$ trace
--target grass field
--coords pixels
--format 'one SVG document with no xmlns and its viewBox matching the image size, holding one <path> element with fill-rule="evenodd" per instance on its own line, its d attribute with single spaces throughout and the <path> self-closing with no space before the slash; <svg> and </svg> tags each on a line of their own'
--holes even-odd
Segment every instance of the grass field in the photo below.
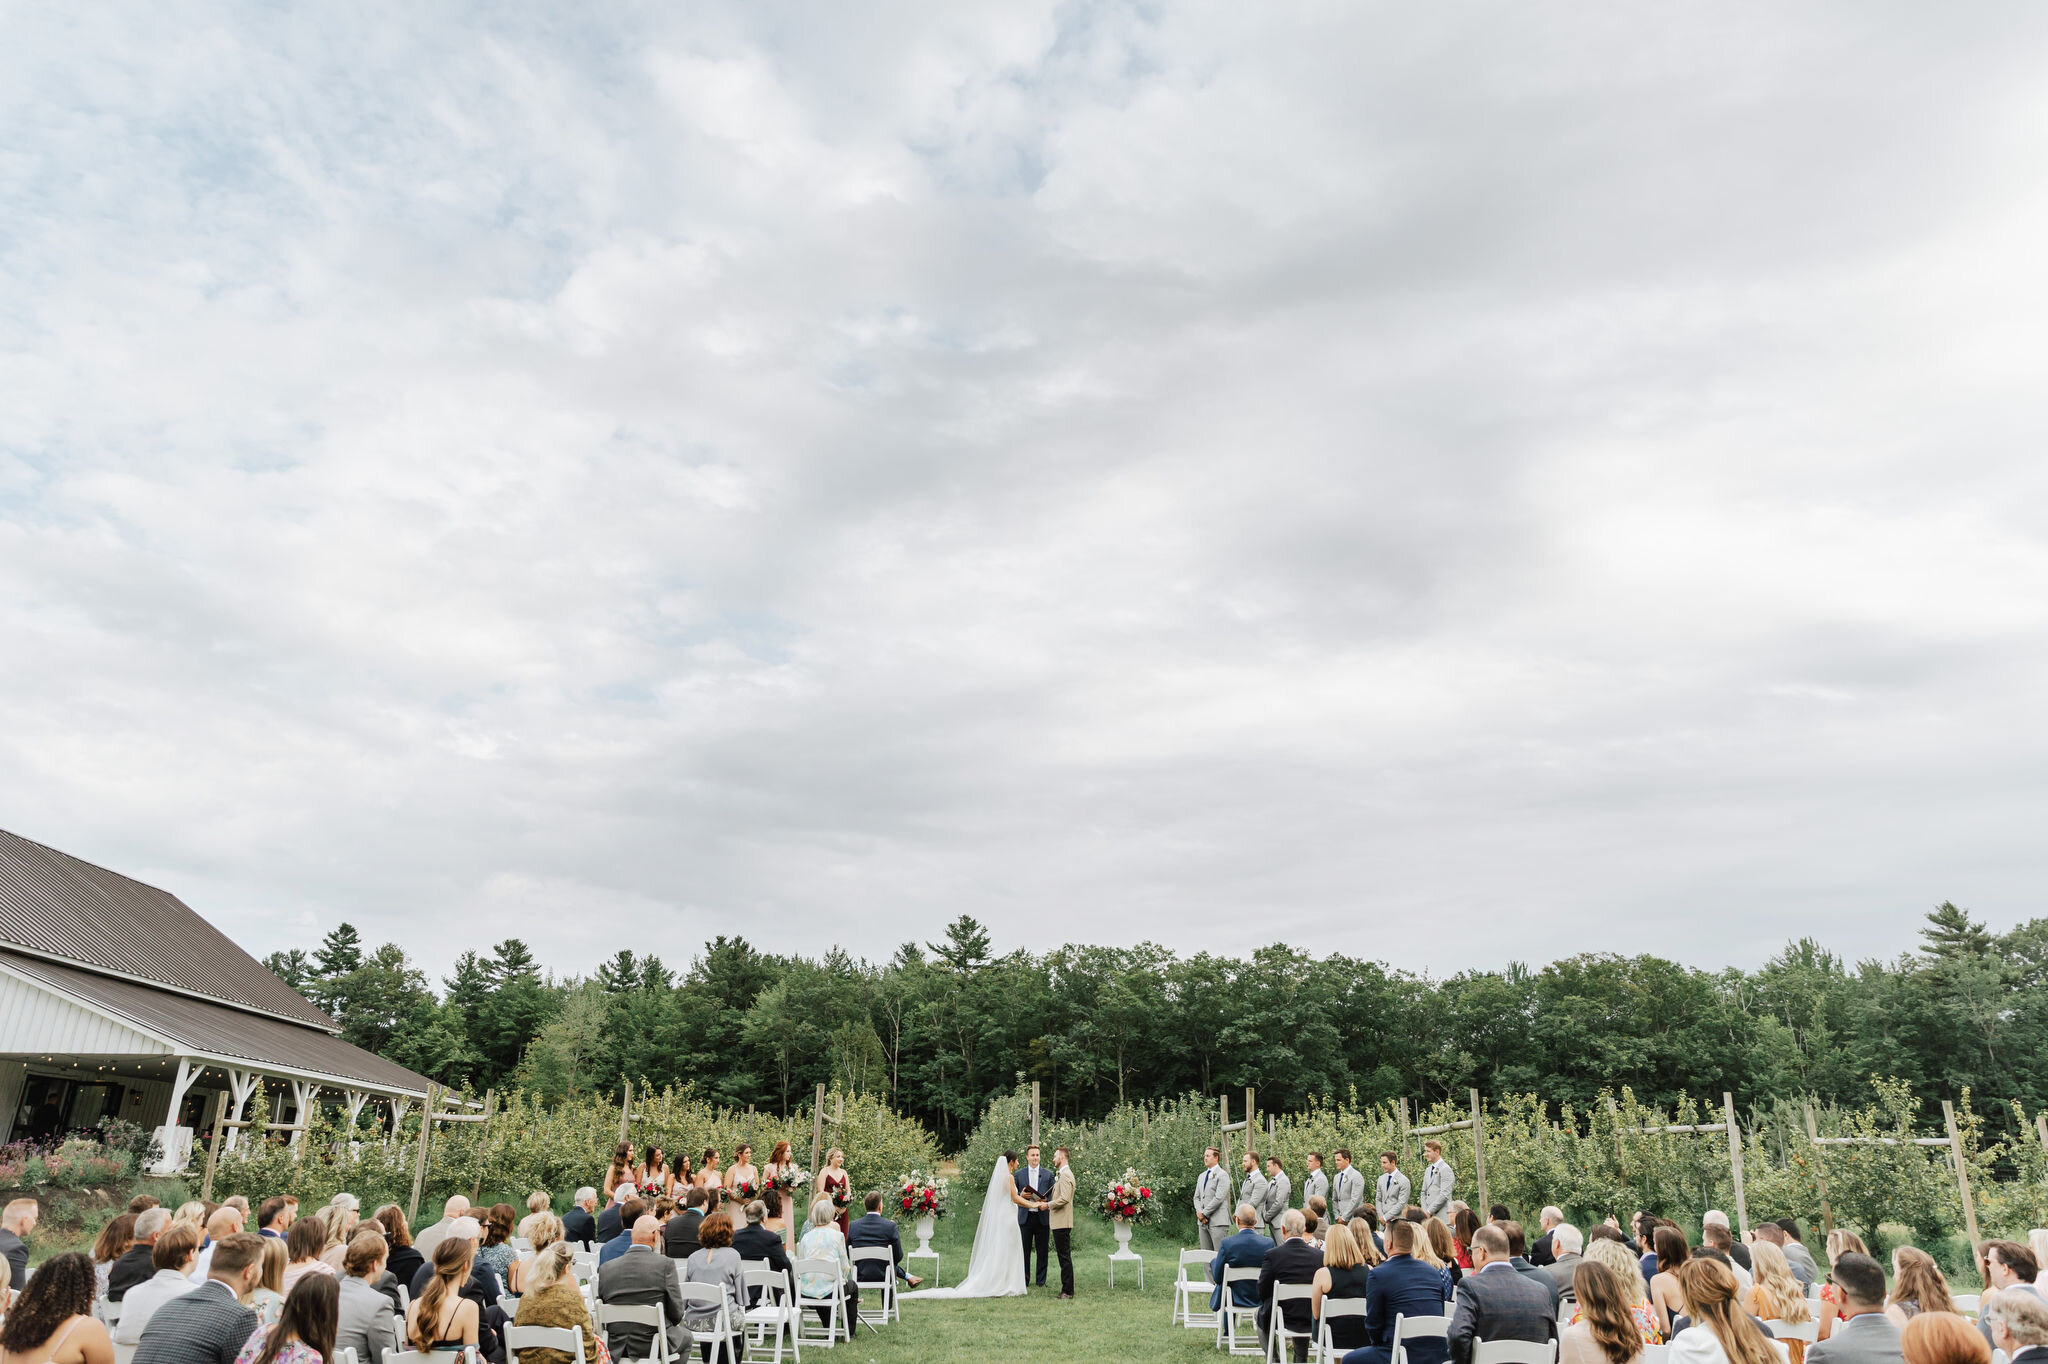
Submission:
<svg viewBox="0 0 2048 1364">
<path fill-rule="evenodd" d="M 1076 1299 L 1060 1302 L 1057 1258 L 1049 1259 L 1047 1288 L 1032 1287 L 1026 1297 L 959 1301 L 909 1301 L 903 1304 L 903 1320 L 875 1332 L 863 1328 L 854 1345 L 833 1352 L 851 1361 L 893 1364 L 978 1358 L 1008 1364 L 1012 1361 L 1214 1360 L 1213 1335 L 1168 1325 L 1179 1244 L 1136 1229 L 1131 1246 L 1146 1258 L 1146 1287 L 1140 1291 L 1135 1274 L 1120 1263 L 1114 1290 L 1107 1285 L 1107 1256 L 1117 1245 L 1109 1225 L 1093 1217 L 1077 1220 L 1074 1248 Z M 967 1271 L 975 1218 L 942 1218 L 932 1244 L 941 1253 L 939 1285 L 957 1284 Z M 913 1260 L 908 1267 L 933 1286 L 928 1260 Z M 907 1249 L 916 1239 L 906 1235 Z"/>
</svg>

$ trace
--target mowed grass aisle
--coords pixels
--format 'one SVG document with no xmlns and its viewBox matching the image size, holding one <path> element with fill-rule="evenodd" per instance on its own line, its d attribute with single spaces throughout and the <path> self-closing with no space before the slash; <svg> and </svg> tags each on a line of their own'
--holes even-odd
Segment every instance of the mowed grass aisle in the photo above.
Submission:
<svg viewBox="0 0 2048 1364">
<path fill-rule="evenodd" d="M 904 1302 L 902 1321 L 875 1332 L 863 1327 L 854 1345 L 841 1344 L 833 1354 L 843 1360 L 889 1364 L 981 1358 L 996 1364 L 1024 1361 L 1216 1360 L 1212 1334 L 1168 1325 L 1179 1244 L 1136 1229 L 1131 1246 L 1146 1258 L 1146 1287 L 1140 1292 L 1134 1266 L 1119 1264 L 1115 1289 L 1107 1283 L 1107 1256 L 1116 1246 L 1112 1229 L 1100 1219 L 1077 1220 L 1074 1250 L 1077 1298 L 1060 1302 L 1057 1257 L 1049 1258 L 1047 1288 L 1032 1287 L 1024 1298 Z M 942 1254 L 940 1284 L 958 1284 L 968 1269 L 975 1218 L 942 1218 L 932 1244 Z M 932 1286 L 928 1260 L 911 1260 L 907 1266 Z M 915 1245 L 915 1237 L 906 1234 L 906 1249 Z"/>
</svg>

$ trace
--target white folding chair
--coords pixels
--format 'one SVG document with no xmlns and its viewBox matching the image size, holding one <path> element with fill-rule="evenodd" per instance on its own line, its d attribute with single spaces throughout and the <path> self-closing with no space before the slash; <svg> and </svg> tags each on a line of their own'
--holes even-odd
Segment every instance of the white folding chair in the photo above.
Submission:
<svg viewBox="0 0 2048 1364">
<path fill-rule="evenodd" d="M 900 1321 L 900 1307 L 896 1300 L 897 1285 L 893 1252 L 888 1247 L 864 1247 L 851 1249 L 849 1253 L 857 1280 L 861 1263 L 880 1263 L 884 1275 L 880 1282 L 860 1280 L 864 1290 L 875 1290 L 874 1295 L 882 1307 L 878 1315 L 864 1304 L 868 1293 L 863 1292 L 863 1304 L 860 1310 L 860 1321 L 872 1325 L 887 1325 L 892 1319 Z"/>
<path fill-rule="evenodd" d="M 712 1320 L 704 1326 L 690 1326 L 694 1347 L 708 1344 L 714 1346 L 710 1356 L 712 1364 L 717 1364 L 722 1352 L 729 1364 L 737 1364 L 744 1349 L 744 1329 L 721 1285 L 685 1282 L 679 1286 L 687 1314 L 694 1315 L 690 1310 L 694 1307 L 714 1308 Z"/>
<path fill-rule="evenodd" d="M 1542 1343 L 1518 1340 L 1476 1341 L 1473 1348 L 1472 1364 L 1555 1364 L 1558 1356 L 1558 1342 L 1554 1339 Z"/>
<path fill-rule="evenodd" d="M 413 1351 L 387 1350 L 384 1357 L 384 1364 L 446 1364 L 459 1357 L 453 1350 L 429 1353 Z"/>
<path fill-rule="evenodd" d="M 1779 1319 L 1771 1319 L 1763 1322 L 1775 1338 L 1782 1341 L 1797 1340 L 1810 1344 L 1818 1341 L 1819 1324 L 1817 1319 L 1795 1324 Z"/>
<path fill-rule="evenodd" d="M 1261 1274 L 1260 1266 L 1227 1266 L 1224 1272 L 1216 1330 L 1216 1347 L 1234 1355 L 1258 1355 L 1262 1353 L 1256 1326 L 1256 1304 L 1248 1306 L 1238 1304 L 1231 1289 L 1238 1282 L 1248 1282 L 1256 1286 Z"/>
<path fill-rule="evenodd" d="M 359 1364 L 357 1352 L 353 1346 L 339 1348 L 336 1352 L 341 1364 Z"/>
<path fill-rule="evenodd" d="M 521 1256 L 533 1254 L 534 1248 L 530 1238 L 520 1237 L 513 1237 L 508 1239 L 508 1244 Z"/>
<path fill-rule="evenodd" d="M 1953 1302 L 1957 1313 L 1975 1317 L 1979 1312 L 1981 1300 L 1981 1294 L 1965 1294 L 1961 1295 L 1953 1295 Z"/>
<path fill-rule="evenodd" d="M 1448 1339 L 1449 1316 L 1411 1316 L 1397 1314 L 1390 1347 L 1391 1364 L 1407 1364 L 1403 1342 L 1423 1338 Z"/>
<path fill-rule="evenodd" d="M 139 1345 L 129 1345 L 117 1343 L 112 1346 L 116 1364 L 132 1364 L 132 1360 L 139 1349 Z"/>
<path fill-rule="evenodd" d="M 1643 1352 L 1640 1358 L 1642 1364 L 1668 1364 L 1668 1355 L 1671 1348 L 1669 1344 L 1643 1345 Z"/>
<path fill-rule="evenodd" d="M 773 1332 L 772 1360 L 780 1364 L 784 1337 L 788 1337 L 794 1359 L 801 1363 L 793 1287 L 783 1273 L 771 1269 L 748 1267 L 745 1274 L 750 1299 L 758 1298 L 743 1314 L 743 1324 L 747 1337 L 747 1360 L 761 1360 L 769 1358 L 769 1332 Z"/>
<path fill-rule="evenodd" d="M 661 1304 L 637 1305 L 611 1305 L 600 1302 L 593 1315 L 594 1326 L 609 1339 L 609 1327 L 619 1324 L 652 1326 L 651 1354 L 644 1357 L 655 1364 L 667 1364 L 670 1359 L 665 1312 Z M 615 1355 L 616 1364 L 628 1364 L 622 1356 Z M 689 1285 L 683 1285 L 687 1302 Z"/>
<path fill-rule="evenodd" d="M 499 1300 L 508 1320 L 516 1315 L 517 1309 L 523 1295 L 501 1292 Z"/>
<path fill-rule="evenodd" d="M 519 1364 L 519 1350 L 543 1348 L 569 1352 L 571 1363 L 584 1359 L 584 1339 L 581 1325 L 565 1328 L 526 1326 L 507 1326 L 504 1330 L 504 1342 L 511 1364 Z"/>
<path fill-rule="evenodd" d="M 101 1316 L 104 1323 L 109 1329 L 110 1335 L 113 1328 L 119 1324 L 124 1303 L 117 1301 L 105 1300 L 101 1308 Z"/>
<path fill-rule="evenodd" d="M 1190 1329 L 1213 1330 L 1216 1315 L 1206 1310 L 1206 1302 L 1215 1285 L 1209 1273 L 1214 1254 L 1201 1249 L 1184 1249 L 1180 1251 L 1176 1278 L 1173 1285 L 1173 1302 L 1170 1325 L 1180 1325 Z M 1204 1305 L 1198 1312 L 1193 1300 L 1198 1293 Z M 1189 1277 L 1191 1265 L 1199 1271 L 1199 1279 Z"/>
<path fill-rule="evenodd" d="M 1337 1299 L 1325 1297 L 1313 1355 L 1314 1364 L 1334 1364 L 1349 1351 L 1335 1347 L 1331 1326 L 1333 1321 L 1348 1318 L 1364 1318 L 1367 1314 L 1367 1300 L 1362 1298 Z"/>
<path fill-rule="evenodd" d="M 832 1349 L 838 1342 L 842 1324 L 846 1326 L 846 1337 L 851 1340 L 851 1323 L 846 1321 L 845 1285 L 841 1277 L 841 1267 L 837 1259 L 820 1257 L 795 1261 L 791 1271 L 800 1286 L 802 1276 L 809 1274 L 828 1278 L 832 1286 L 829 1295 L 817 1297 L 798 1294 L 798 1340 Z M 817 1322 L 810 1314 L 820 1309 L 826 1309 L 829 1315 L 824 1322 Z"/>
<path fill-rule="evenodd" d="M 397 1288 L 399 1303 L 399 1314 L 401 1318 L 409 1308 L 411 1300 L 409 1288 L 406 1284 L 400 1283 Z"/>
<path fill-rule="evenodd" d="M 1315 1340 L 1314 1330 L 1296 1330 L 1287 1326 L 1283 1305 L 1295 1301 L 1308 1302 L 1313 1298 L 1314 1288 L 1312 1284 L 1276 1284 L 1265 1353 L 1268 1364 L 1284 1364 L 1291 1356 L 1291 1351 L 1283 1352 L 1283 1342 L 1289 1344 L 1296 1341 L 1311 1343 Z"/>
</svg>

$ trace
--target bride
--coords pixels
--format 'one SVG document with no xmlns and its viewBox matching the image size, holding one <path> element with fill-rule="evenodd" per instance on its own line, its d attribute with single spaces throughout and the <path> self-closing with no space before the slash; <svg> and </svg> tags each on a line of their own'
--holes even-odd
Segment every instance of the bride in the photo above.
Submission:
<svg viewBox="0 0 2048 1364">
<path fill-rule="evenodd" d="M 1007 1151 L 995 1162 L 973 1244 L 968 1274 L 958 1286 L 900 1294 L 900 1298 L 964 1298 L 1018 1296 L 1026 1293 L 1026 1273 L 1023 1246 L 1015 1210 L 1020 1206 L 1037 1206 L 1035 1201 L 1022 1197 L 1016 1188 L 1012 1172 L 1016 1155 Z"/>
</svg>

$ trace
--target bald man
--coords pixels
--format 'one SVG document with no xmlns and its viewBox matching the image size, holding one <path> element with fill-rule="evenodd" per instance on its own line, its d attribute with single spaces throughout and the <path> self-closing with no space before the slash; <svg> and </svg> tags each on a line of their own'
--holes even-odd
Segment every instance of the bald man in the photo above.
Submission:
<svg viewBox="0 0 2048 1364">
<path fill-rule="evenodd" d="M 670 1355 L 686 1355 L 693 1339 L 683 1320 L 684 1307 L 678 1277 L 678 1264 L 659 1250 L 661 1224 L 653 1215 L 642 1215 L 631 1224 L 629 1247 L 598 1271 L 598 1296 L 608 1305 L 636 1306 L 661 1304 L 666 1314 Z M 608 1328 L 608 1344 L 614 1359 L 645 1359 L 653 1353 L 651 1327 L 621 1323 Z"/>
</svg>

